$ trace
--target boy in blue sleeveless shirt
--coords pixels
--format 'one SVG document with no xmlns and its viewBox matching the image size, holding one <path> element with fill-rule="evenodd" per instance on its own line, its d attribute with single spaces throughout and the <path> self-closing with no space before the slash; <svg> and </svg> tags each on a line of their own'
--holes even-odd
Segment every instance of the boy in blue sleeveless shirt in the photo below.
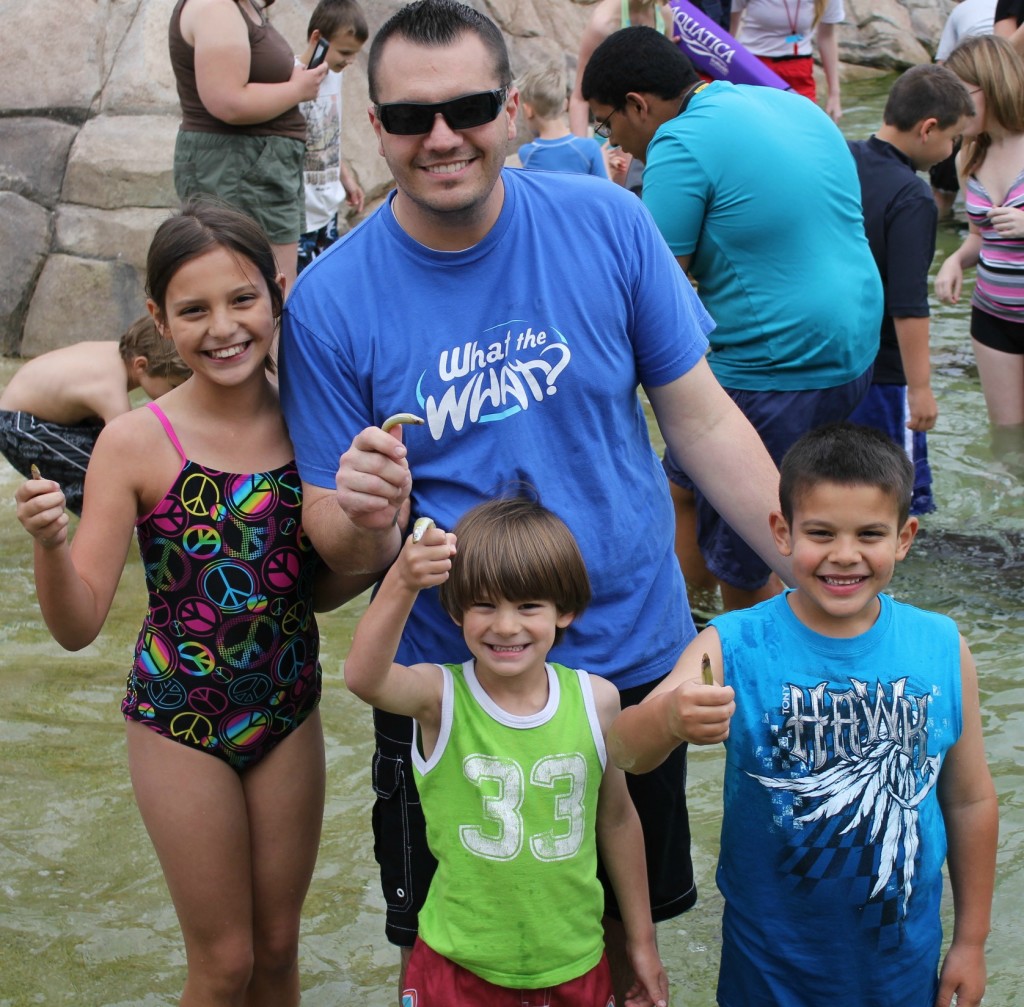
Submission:
<svg viewBox="0 0 1024 1007">
<path fill-rule="evenodd" d="M 615 1004 L 602 927 L 604 895 L 596 870 L 599 846 L 623 915 L 630 963 L 638 979 L 626 1003 L 665 1007 L 668 985 L 656 946 L 648 896 L 641 826 L 621 770 L 607 762 L 603 735 L 619 711 L 618 691 L 606 679 L 547 662 L 548 652 L 590 601 L 590 581 L 579 547 L 565 523 L 533 499 L 493 499 L 468 511 L 448 534 L 421 517 L 359 624 L 343 671 L 350 690 L 373 707 L 414 718 L 412 761 L 427 826 L 427 839 L 438 864 L 419 918 L 419 931 L 402 988 L 402 1001 L 425 1007 L 476 1004 L 503 1007 L 542 1002 L 555 1007 Z M 473 659 L 459 664 L 394 663 L 405 624 L 419 593 L 437 585 L 443 608 L 460 628 Z"/>
<path fill-rule="evenodd" d="M 725 899 L 718 1003 L 724 1007 L 787 1007 L 828 1002 L 831 1007 L 929 1007 L 947 1005 L 955 992 L 961 1007 L 979 1004 L 985 987 L 984 943 L 989 930 L 997 831 L 997 799 L 984 755 L 976 671 L 969 649 L 950 619 L 898 602 L 882 593 L 915 537 L 918 519 L 909 515 L 914 469 L 903 450 L 880 431 L 845 423 L 822 427 L 800 438 L 781 464 L 780 509 L 769 519 L 779 552 L 792 559 L 795 589 L 752 608 L 720 616 L 688 646 L 673 671 L 643 703 L 621 714 L 608 734 L 609 751 L 617 764 L 634 773 L 651 769 L 681 742 L 726 744 L 723 823 L 717 881 Z M 942 934 L 939 911 L 944 859 L 952 882 L 955 924 L 950 948 L 938 974 Z M 707 655 L 715 684 L 704 684 L 701 659 Z"/>
</svg>

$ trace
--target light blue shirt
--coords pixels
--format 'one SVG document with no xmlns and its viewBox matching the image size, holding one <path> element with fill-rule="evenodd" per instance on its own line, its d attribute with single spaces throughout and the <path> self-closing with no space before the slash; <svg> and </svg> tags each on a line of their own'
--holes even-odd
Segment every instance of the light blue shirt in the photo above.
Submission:
<svg viewBox="0 0 1024 1007">
<path fill-rule="evenodd" d="M 765 87 L 715 82 L 695 94 L 685 112 L 660 126 L 648 146 L 642 197 L 675 256 L 691 256 L 690 271 L 698 283 L 699 297 L 717 324 L 711 339 L 710 366 L 725 388 L 761 391 L 831 388 L 857 378 L 872 365 L 878 346 L 883 304 L 882 284 L 865 235 L 856 167 L 841 132 L 822 110 L 801 95 Z"/>
</svg>

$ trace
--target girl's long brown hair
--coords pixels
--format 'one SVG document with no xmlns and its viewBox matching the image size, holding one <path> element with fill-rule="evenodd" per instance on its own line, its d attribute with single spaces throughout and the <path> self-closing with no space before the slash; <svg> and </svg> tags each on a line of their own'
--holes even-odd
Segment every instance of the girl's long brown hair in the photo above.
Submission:
<svg viewBox="0 0 1024 1007">
<path fill-rule="evenodd" d="M 984 97 L 986 122 L 995 123 L 1010 134 L 1024 134 L 1024 62 L 1010 43 L 1004 38 L 993 35 L 969 37 L 950 54 L 945 64 L 969 89 L 980 88 Z M 987 130 L 964 144 L 957 169 L 964 180 L 981 167 L 992 141 Z"/>
</svg>

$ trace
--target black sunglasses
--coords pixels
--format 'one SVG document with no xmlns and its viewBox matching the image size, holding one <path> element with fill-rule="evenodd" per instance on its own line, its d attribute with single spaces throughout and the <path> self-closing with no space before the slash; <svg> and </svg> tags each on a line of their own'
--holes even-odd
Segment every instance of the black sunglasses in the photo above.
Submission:
<svg viewBox="0 0 1024 1007">
<path fill-rule="evenodd" d="M 483 125 L 496 119 L 505 101 L 508 89 L 504 87 L 499 89 L 474 93 L 437 103 L 394 102 L 375 106 L 376 115 L 385 131 L 395 135 L 413 135 L 429 133 L 433 128 L 436 115 L 441 114 L 449 127 L 455 132 Z"/>
</svg>

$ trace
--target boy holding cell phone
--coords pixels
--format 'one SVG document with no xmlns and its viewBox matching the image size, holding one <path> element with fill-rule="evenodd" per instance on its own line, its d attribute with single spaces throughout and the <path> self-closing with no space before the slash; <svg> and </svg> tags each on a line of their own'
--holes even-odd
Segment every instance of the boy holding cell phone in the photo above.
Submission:
<svg viewBox="0 0 1024 1007">
<path fill-rule="evenodd" d="M 304 174 L 306 229 L 299 239 L 298 266 L 299 272 L 338 238 L 337 215 L 344 203 L 358 214 L 363 210 L 364 194 L 341 150 L 342 71 L 353 61 L 368 37 L 368 28 L 364 13 L 357 0 L 320 0 L 310 18 L 307 30 L 307 48 L 295 60 L 303 65 L 326 62 L 329 71 L 321 83 L 317 99 L 299 104 L 307 125 Z"/>
</svg>

